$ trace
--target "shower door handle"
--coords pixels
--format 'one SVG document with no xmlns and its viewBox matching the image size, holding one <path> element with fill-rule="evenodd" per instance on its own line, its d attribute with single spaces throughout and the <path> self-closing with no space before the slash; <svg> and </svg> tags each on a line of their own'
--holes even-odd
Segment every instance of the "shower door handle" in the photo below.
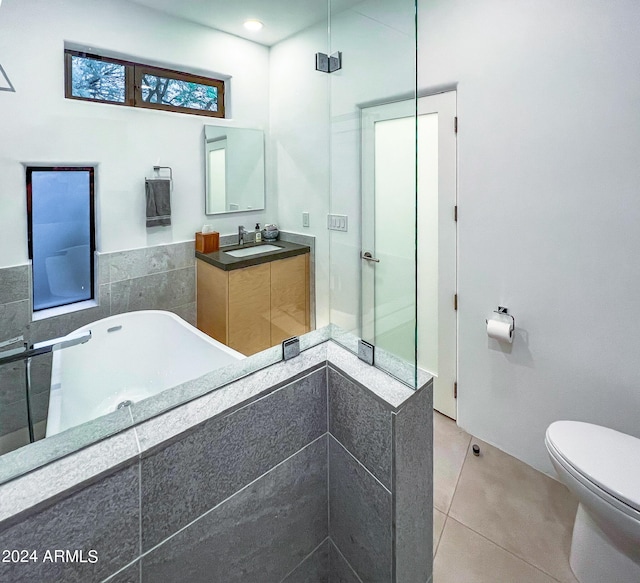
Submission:
<svg viewBox="0 0 640 583">
<path fill-rule="evenodd" d="M 361 258 L 370 262 L 379 263 L 380 263 L 380 259 L 374 258 L 371 253 L 367 251 L 368 252 L 362 252 L 361 254 Z"/>
</svg>

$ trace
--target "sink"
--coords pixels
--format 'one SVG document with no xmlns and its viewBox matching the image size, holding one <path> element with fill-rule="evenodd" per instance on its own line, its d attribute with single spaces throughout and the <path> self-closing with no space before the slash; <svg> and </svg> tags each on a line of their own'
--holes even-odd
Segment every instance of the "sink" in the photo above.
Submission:
<svg viewBox="0 0 640 583">
<path fill-rule="evenodd" d="M 280 250 L 283 248 L 278 246 L 269 244 L 261 245 L 238 249 L 231 251 L 225 251 L 225 253 L 233 257 L 239 258 L 251 256 L 267 252 Z"/>
</svg>

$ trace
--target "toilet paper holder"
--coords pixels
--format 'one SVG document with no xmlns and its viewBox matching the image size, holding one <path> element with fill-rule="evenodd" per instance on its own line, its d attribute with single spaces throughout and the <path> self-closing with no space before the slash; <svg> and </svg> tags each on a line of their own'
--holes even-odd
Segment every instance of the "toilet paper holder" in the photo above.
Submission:
<svg viewBox="0 0 640 583">
<path fill-rule="evenodd" d="M 512 321 L 512 325 L 511 326 L 513 332 L 515 329 L 515 317 L 511 314 L 508 313 L 508 308 L 500 306 L 498 306 L 497 310 L 492 311 L 495 313 L 506 316 L 510 317 Z M 485 323 L 488 324 L 488 319 L 485 319 Z"/>
</svg>

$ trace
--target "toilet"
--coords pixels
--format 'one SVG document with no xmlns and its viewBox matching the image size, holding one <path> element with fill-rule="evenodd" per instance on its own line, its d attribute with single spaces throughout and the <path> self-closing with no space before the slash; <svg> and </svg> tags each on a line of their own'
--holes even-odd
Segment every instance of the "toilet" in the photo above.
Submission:
<svg viewBox="0 0 640 583">
<path fill-rule="evenodd" d="M 574 525 L 569 564 L 580 583 L 640 583 L 640 439 L 601 426 L 575 421 L 556 421 L 549 426 L 546 433 L 545 444 L 554 467 L 560 479 L 580 501 Z"/>
</svg>

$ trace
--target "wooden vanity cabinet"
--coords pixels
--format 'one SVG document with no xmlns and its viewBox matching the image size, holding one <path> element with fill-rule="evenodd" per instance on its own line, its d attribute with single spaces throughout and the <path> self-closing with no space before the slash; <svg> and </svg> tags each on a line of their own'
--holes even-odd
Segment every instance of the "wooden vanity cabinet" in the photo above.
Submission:
<svg viewBox="0 0 640 583">
<path fill-rule="evenodd" d="M 308 332 L 310 328 L 309 273 L 309 253 L 245 268 L 226 271 L 198 259 L 197 264 L 197 328 L 219 341 L 246 355 L 251 355 L 278 344 L 287 338 Z"/>
<path fill-rule="evenodd" d="M 271 290 L 271 346 L 276 345 L 288 338 L 306 333 L 310 330 L 309 281 L 309 266 L 308 262 L 309 254 L 305 254 L 272 262 L 270 286 Z"/>
<path fill-rule="evenodd" d="M 228 346 L 246 355 L 257 353 L 270 347 L 271 321 L 271 298 L 270 289 L 268 284 L 270 276 L 270 263 L 230 271 L 228 285 L 229 292 L 228 307 Z"/>
</svg>

